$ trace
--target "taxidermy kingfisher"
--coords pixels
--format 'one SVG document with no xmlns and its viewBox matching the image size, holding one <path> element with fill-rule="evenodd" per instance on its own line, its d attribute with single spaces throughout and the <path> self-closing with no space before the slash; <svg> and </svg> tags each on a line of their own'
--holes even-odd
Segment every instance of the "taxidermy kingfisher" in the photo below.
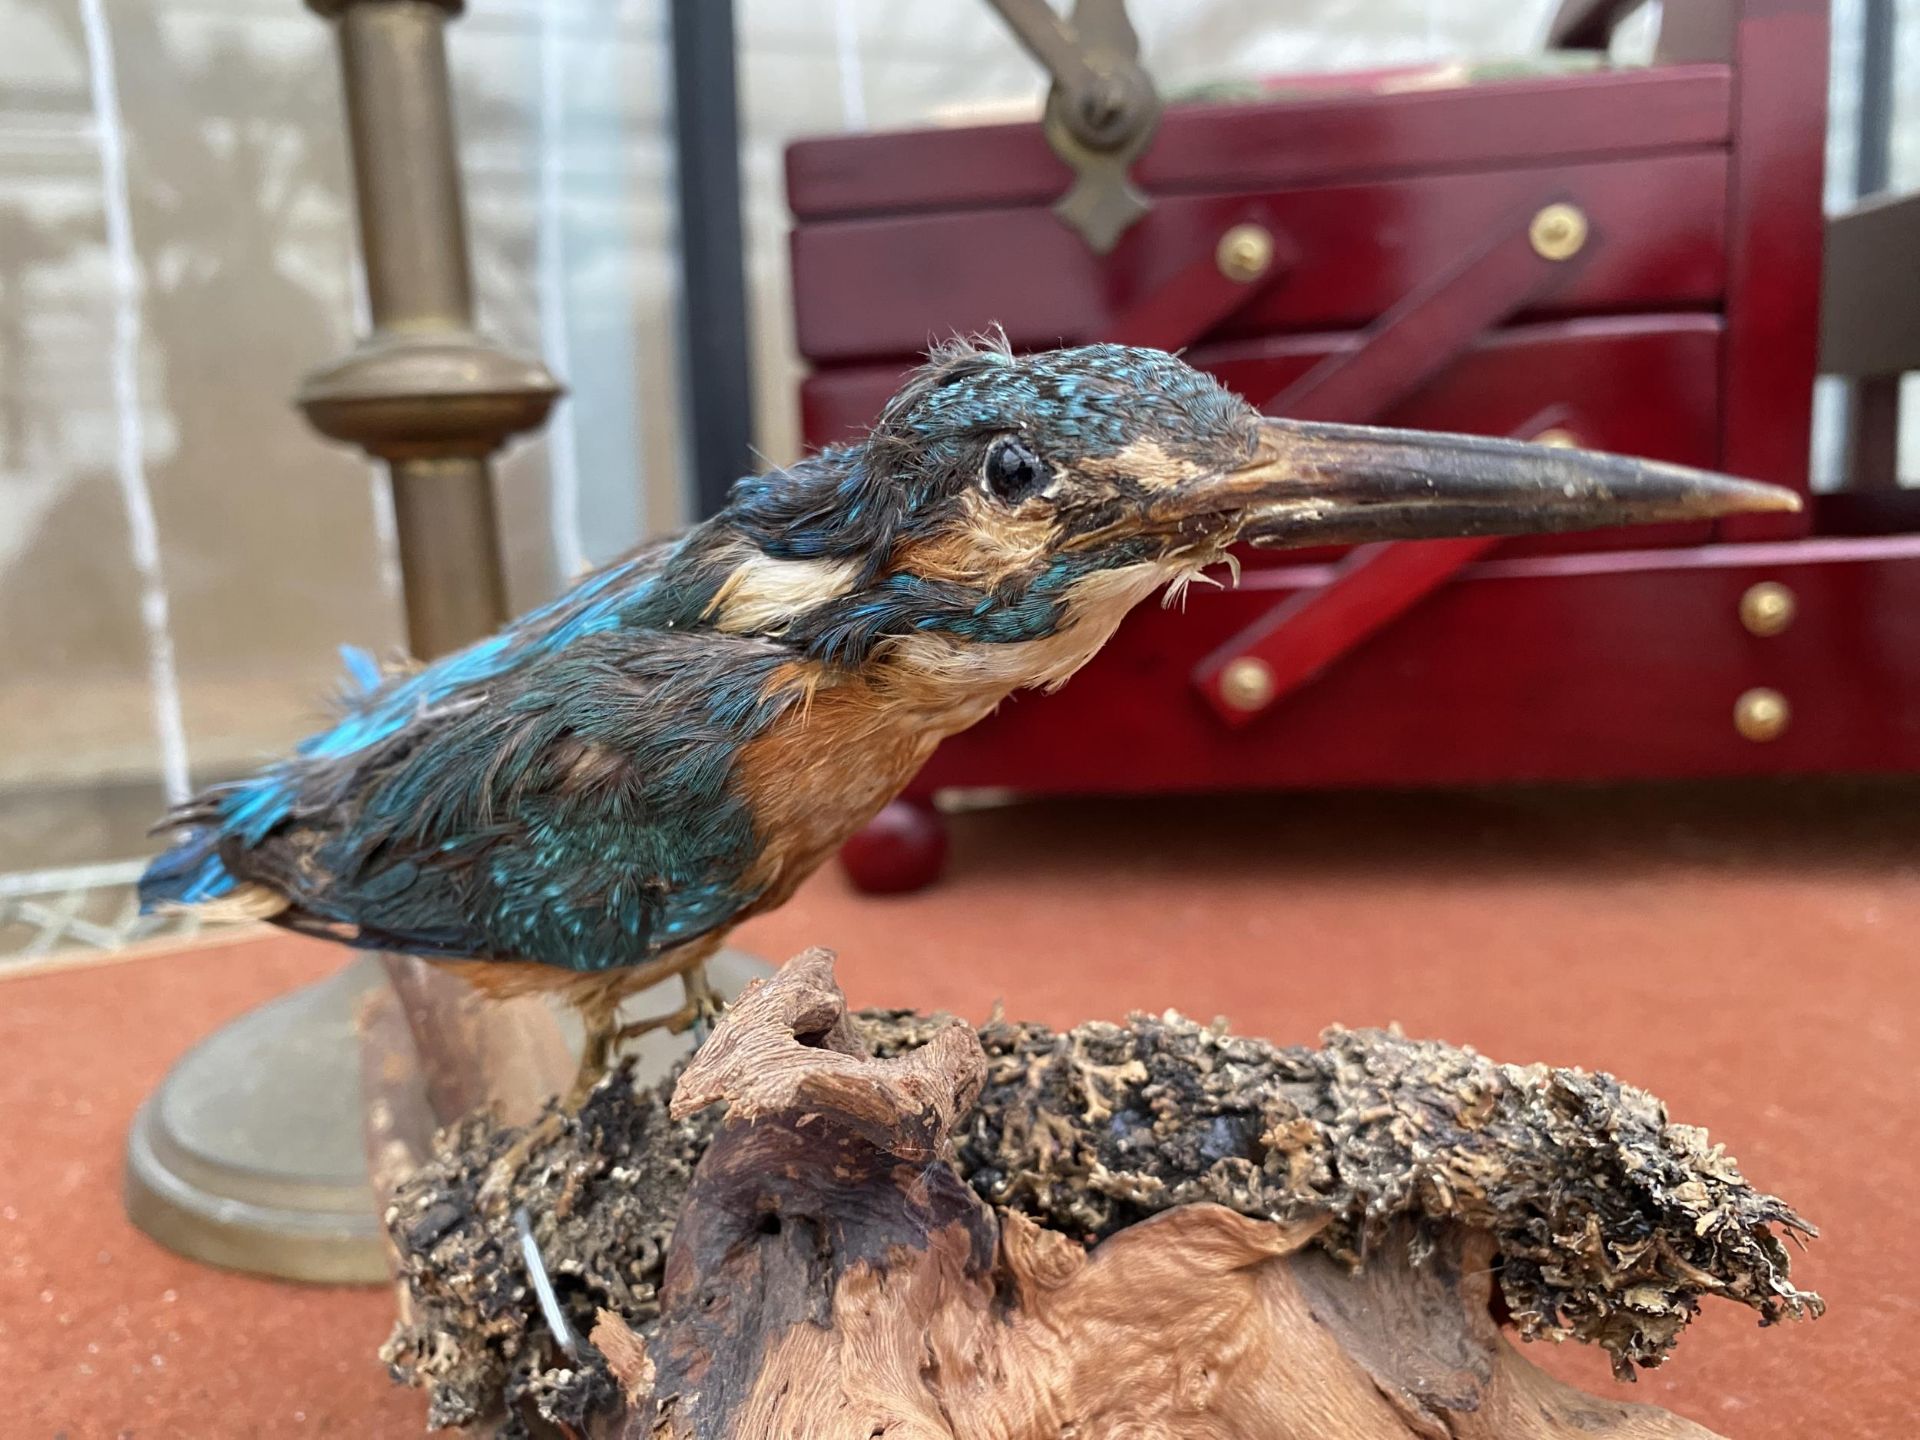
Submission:
<svg viewBox="0 0 1920 1440">
<path fill-rule="evenodd" d="M 146 906 L 206 906 L 452 966 L 489 995 L 558 991 L 581 1009 L 589 1031 L 581 1084 L 603 1073 L 614 1041 L 658 1024 L 689 1025 L 712 1005 L 702 966 L 733 926 L 788 899 L 800 882 L 905 786 L 935 746 L 1023 687 L 1057 687 L 1098 651 L 1133 605 L 1159 590 L 1175 596 L 1238 542 L 1285 546 L 1539 532 L 1798 507 L 1790 491 L 1666 465 L 1508 441 L 1268 419 L 1200 372 L 1163 352 L 1104 344 L 1015 357 L 1000 340 L 944 346 L 903 385 L 866 437 L 737 483 L 724 510 L 675 539 L 647 545 L 486 639 L 413 671 L 369 679 L 332 725 L 256 776 L 211 788 L 171 816 L 180 836 L 141 881 Z M 671 975 L 683 977 L 688 1002 L 681 1011 L 617 1031 L 620 1000 Z"/>
</svg>

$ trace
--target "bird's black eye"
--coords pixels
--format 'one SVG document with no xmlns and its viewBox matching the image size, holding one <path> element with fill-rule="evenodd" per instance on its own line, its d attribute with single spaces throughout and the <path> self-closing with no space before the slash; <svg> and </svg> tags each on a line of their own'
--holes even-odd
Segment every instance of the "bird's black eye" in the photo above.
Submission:
<svg viewBox="0 0 1920 1440">
<path fill-rule="evenodd" d="M 994 442 L 987 452 L 983 469 L 983 479 L 989 491 L 1005 502 L 1016 503 L 1039 490 L 1046 482 L 1048 474 L 1038 457 L 1019 439 L 1003 438 Z"/>
</svg>

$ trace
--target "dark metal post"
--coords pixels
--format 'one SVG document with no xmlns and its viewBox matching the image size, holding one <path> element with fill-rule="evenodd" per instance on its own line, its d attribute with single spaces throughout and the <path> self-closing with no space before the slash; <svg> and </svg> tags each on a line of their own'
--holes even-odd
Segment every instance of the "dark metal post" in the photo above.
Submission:
<svg viewBox="0 0 1920 1440">
<path fill-rule="evenodd" d="M 1885 191 L 1890 181 L 1894 96 L 1895 0 L 1866 0 L 1863 6 L 1854 186 L 1855 203 Z M 1901 376 L 1873 375 L 1854 379 L 1847 399 L 1846 426 L 1848 441 L 1846 473 L 1850 490 L 1889 490 L 1898 488 L 1897 461 Z"/>
<path fill-rule="evenodd" d="M 732 0 L 671 0 L 671 16 L 680 254 L 682 390 L 693 498 L 700 516 L 720 509 L 734 480 L 753 470 L 751 375 L 748 344 Z"/>
<path fill-rule="evenodd" d="M 1861 64 L 1855 175 L 1855 198 L 1864 199 L 1886 188 L 1889 182 L 1892 138 L 1895 23 L 1895 0 L 1866 0 L 1863 7 Z"/>
</svg>

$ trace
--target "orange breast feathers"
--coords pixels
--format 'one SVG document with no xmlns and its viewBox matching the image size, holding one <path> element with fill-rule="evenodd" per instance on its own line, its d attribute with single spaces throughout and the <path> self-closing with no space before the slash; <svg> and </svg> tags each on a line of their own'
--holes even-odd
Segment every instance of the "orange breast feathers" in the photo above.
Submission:
<svg viewBox="0 0 1920 1440">
<path fill-rule="evenodd" d="M 763 851 L 747 874 L 748 888 L 766 890 L 755 911 L 782 903 L 797 885 L 907 784 L 942 738 L 971 720 L 950 724 L 892 693 L 881 675 L 866 674 L 823 679 L 819 673 L 806 677 L 811 692 L 804 704 L 791 707 L 767 732 L 744 747 L 737 763 L 736 785 L 753 812 Z"/>
</svg>

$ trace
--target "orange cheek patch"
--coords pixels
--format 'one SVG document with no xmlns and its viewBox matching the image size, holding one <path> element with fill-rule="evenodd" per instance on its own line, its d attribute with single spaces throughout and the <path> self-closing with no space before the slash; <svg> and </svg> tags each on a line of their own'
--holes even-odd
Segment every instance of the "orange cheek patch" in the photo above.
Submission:
<svg viewBox="0 0 1920 1440">
<path fill-rule="evenodd" d="M 989 587 L 1014 574 L 1039 564 L 1051 555 L 1057 535 L 1053 507 L 1034 500 L 1011 510 L 980 495 L 969 496 L 957 526 L 897 553 L 894 569 L 928 578 Z"/>
</svg>

